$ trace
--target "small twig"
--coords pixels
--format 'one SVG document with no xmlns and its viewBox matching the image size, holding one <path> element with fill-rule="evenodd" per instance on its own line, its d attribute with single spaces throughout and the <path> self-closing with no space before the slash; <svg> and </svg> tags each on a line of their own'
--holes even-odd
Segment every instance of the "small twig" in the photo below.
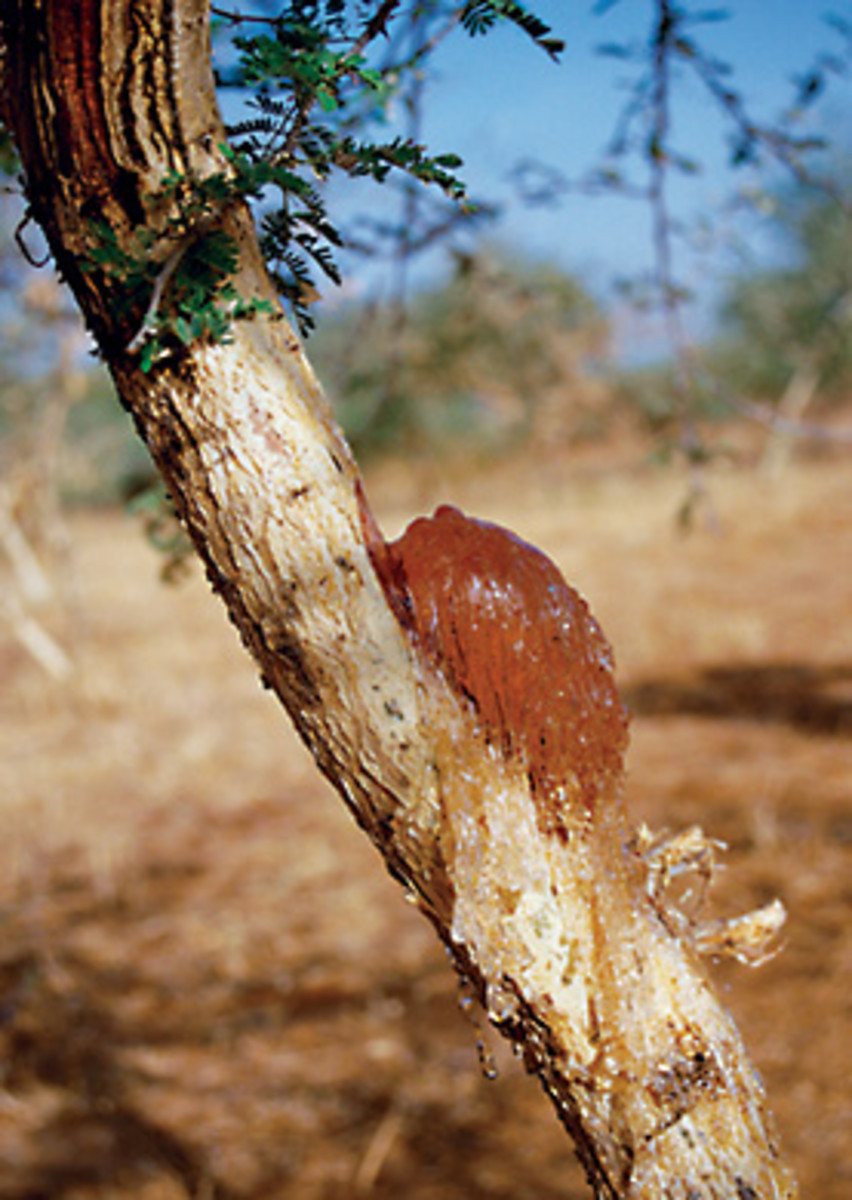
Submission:
<svg viewBox="0 0 852 1200">
<path fill-rule="evenodd" d="M 368 44 L 380 35 L 387 35 L 388 22 L 400 4 L 402 0 L 384 0 L 378 10 L 367 22 L 361 36 L 353 43 L 350 54 L 354 56 L 361 54 Z"/>
<path fill-rule="evenodd" d="M 197 239 L 194 232 L 183 238 L 167 258 L 155 281 L 147 308 L 139 328 L 126 345 L 126 352 L 131 353 L 138 352 L 154 331 L 156 317 L 166 289 L 176 270 L 190 245 Z"/>
<path fill-rule="evenodd" d="M 145 313 L 138 329 L 125 346 L 125 351 L 131 353 L 138 352 L 155 329 L 155 320 L 168 285 L 188 250 L 220 224 L 227 212 L 240 202 L 239 198 L 233 197 L 226 200 L 213 210 L 197 220 L 179 240 L 162 265 L 155 280 Z"/>
<path fill-rule="evenodd" d="M 228 10 L 212 4 L 210 10 L 213 15 L 228 21 L 236 25 L 248 23 L 263 24 L 274 24 L 278 18 L 273 16 L 263 16 L 255 14 L 251 15 L 244 15 L 237 11 Z"/>
<path fill-rule="evenodd" d="M 802 160 L 803 153 L 820 147 L 820 142 L 810 138 L 797 138 L 785 132 L 782 127 L 772 128 L 751 120 L 742 97 L 721 82 L 713 63 L 701 53 L 688 60 L 693 70 L 721 109 L 728 117 L 741 138 L 744 146 L 761 147 L 772 158 L 787 170 L 799 184 L 817 188 L 833 198 L 846 212 L 850 211 L 850 200 L 845 191 L 829 178 L 815 174 Z"/>
<path fill-rule="evenodd" d="M 704 486 L 697 464 L 700 439 L 691 410 L 690 401 L 695 374 L 690 343 L 683 323 L 681 294 L 675 278 L 672 242 L 672 221 L 668 200 L 668 173 L 670 162 L 668 146 L 670 129 L 670 64 L 671 42 L 677 28 L 677 18 L 669 0 L 658 0 L 658 14 L 653 47 L 653 85 L 651 95 L 651 132 L 648 154 L 650 179 L 648 194 L 651 211 L 653 241 L 662 311 L 668 337 L 674 356 L 673 388 L 679 414 L 680 442 L 689 466 L 691 487 L 694 499 L 704 498 Z"/>
<path fill-rule="evenodd" d="M 367 1147 L 356 1172 L 353 1183 L 353 1189 L 356 1195 L 364 1195 L 371 1191 L 403 1127 L 403 1115 L 398 1108 L 392 1105 L 379 1122 Z"/>
</svg>

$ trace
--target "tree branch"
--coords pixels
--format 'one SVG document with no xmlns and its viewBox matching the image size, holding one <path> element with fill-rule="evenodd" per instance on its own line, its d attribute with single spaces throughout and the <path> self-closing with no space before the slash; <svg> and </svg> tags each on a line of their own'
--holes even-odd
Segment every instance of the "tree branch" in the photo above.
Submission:
<svg viewBox="0 0 852 1200">
<path fill-rule="evenodd" d="M 555 1102 L 598 1197 L 779 1200 L 797 1193 L 779 1153 L 763 1091 L 730 1018 L 720 1006 L 696 956 L 701 929 L 668 903 L 660 854 L 684 866 L 683 846 L 650 849 L 628 829 L 621 797 L 625 719 L 613 684 L 609 648 L 585 606 L 544 556 L 506 532 L 444 509 L 388 547 L 371 517 L 354 463 L 297 341 L 279 314 L 235 323 L 227 345 L 198 340 L 143 373 L 128 344 L 117 281 L 85 265 L 104 222 L 128 253 L 141 220 L 164 229 L 162 179 L 176 168 L 198 178 L 223 168 L 218 147 L 223 139 L 209 68 L 206 0 L 78 0 L 71 23 L 66 0 L 0 0 L 7 108 L 25 168 L 29 198 L 129 408 L 233 622 L 321 767 L 441 937 L 495 1025 L 516 1044 Z M 273 297 L 247 210 L 237 205 L 223 215 L 223 228 L 240 251 L 235 284 L 243 296 Z"/>
</svg>

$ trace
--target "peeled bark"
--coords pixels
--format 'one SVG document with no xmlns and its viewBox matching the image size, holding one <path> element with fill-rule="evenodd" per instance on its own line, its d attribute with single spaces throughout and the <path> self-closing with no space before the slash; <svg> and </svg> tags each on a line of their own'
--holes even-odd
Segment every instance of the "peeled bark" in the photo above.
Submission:
<svg viewBox="0 0 852 1200">
<path fill-rule="evenodd" d="M 157 265 L 174 253 L 159 185 L 170 169 L 197 177 L 226 168 L 209 60 L 206 4 L 201 0 L 0 0 L 6 118 L 20 146 L 30 203 L 203 561 L 243 640 L 324 771 L 451 951 L 496 1026 L 514 1042 L 548 1091 L 574 1140 L 596 1197 L 793 1198 L 796 1184 L 781 1160 L 761 1084 L 697 959 L 701 931 L 666 902 L 665 879 L 677 866 L 701 861 L 709 845 L 698 834 L 668 847 L 650 847 L 630 833 L 621 798 L 624 728 L 605 641 L 583 605 L 543 556 L 500 530 L 445 513 L 388 548 L 374 524 L 352 459 L 295 336 L 280 315 L 235 322 L 228 344 L 195 343 L 143 373 L 135 347 L 146 304 L 127 307 L 121 281 L 90 261 L 105 226 L 127 250 L 141 224 L 163 235 L 148 251 Z M 241 248 L 236 284 L 243 296 L 273 299 L 247 210 L 232 205 L 220 222 Z M 716 930 L 708 945 L 746 947 L 760 919 L 737 930 Z M 547 704 L 525 704 L 537 685 L 554 699 L 555 720 L 546 720 Z M 772 926 L 777 909 L 761 915 Z"/>
</svg>

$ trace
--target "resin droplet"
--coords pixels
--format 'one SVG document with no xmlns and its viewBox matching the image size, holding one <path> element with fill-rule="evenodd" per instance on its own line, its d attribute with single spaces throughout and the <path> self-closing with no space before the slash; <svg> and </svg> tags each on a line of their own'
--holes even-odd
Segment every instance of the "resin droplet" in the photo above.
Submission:
<svg viewBox="0 0 852 1200">
<path fill-rule="evenodd" d="M 627 717 L 614 683 L 612 651 L 583 599 L 569 587 L 554 564 L 544 554 L 502 527 L 467 517 L 455 508 L 443 505 L 432 518 L 415 519 L 398 541 L 388 544 L 379 570 L 390 600 L 424 650 L 454 688 L 474 705 L 488 737 L 507 754 L 522 756 L 548 829 L 562 829 L 565 814 L 592 813 L 599 797 L 617 792 L 627 740 Z"/>
<path fill-rule="evenodd" d="M 477 1057 L 483 1076 L 490 1081 L 498 1079 L 500 1074 L 491 1040 L 493 1032 L 487 1022 L 474 990 L 469 981 L 462 977 L 459 986 L 459 1006 L 475 1031 Z"/>
</svg>

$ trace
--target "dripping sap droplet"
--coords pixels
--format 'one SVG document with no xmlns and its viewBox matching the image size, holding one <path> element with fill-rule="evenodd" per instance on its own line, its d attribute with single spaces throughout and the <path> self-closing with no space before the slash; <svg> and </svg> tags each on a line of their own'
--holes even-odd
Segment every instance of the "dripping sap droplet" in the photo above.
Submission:
<svg viewBox="0 0 852 1200">
<path fill-rule="evenodd" d="M 473 1028 L 475 1035 L 476 1052 L 482 1074 L 489 1082 L 499 1078 L 499 1070 L 494 1053 L 489 1043 L 493 1035 L 471 984 L 468 980 L 462 979 L 459 984 L 459 1007 Z"/>
</svg>

